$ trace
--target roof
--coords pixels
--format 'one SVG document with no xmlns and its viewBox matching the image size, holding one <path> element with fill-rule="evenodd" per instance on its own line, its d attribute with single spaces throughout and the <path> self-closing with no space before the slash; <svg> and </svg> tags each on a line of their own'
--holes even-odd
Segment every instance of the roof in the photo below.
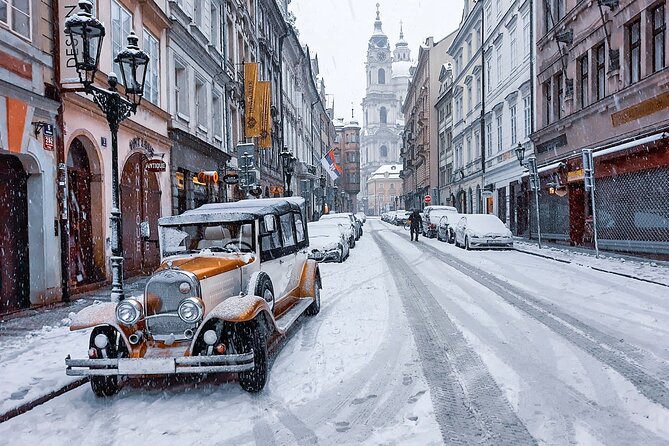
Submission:
<svg viewBox="0 0 669 446">
<path fill-rule="evenodd" d="M 399 174 L 402 169 L 402 164 L 386 164 L 388 165 L 383 165 L 373 172 L 370 179 L 385 179 L 387 173 L 389 178 L 399 178 Z"/>
<path fill-rule="evenodd" d="M 230 222 L 254 220 L 269 214 L 277 215 L 290 211 L 300 211 L 304 205 L 305 201 L 303 197 L 289 197 L 285 198 L 257 199 L 250 199 L 226 203 L 214 203 L 206 204 L 195 209 L 187 211 L 180 215 L 163 217 L 159 219 L 159 225 L 173 225 L 188 224 L 208 222 Z"/>
</svg>

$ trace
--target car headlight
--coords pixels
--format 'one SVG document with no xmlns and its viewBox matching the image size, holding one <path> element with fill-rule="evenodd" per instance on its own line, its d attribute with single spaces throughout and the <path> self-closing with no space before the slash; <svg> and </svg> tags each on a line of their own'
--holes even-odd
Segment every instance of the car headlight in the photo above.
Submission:
<svg viewBox="0 0 669 446">
<path fill-rule="evenodd" d="M 184 322 L 189 323 L 193 323 L 198 322 L 202 318 L 204 310 L 203 306 L 201 302 L 198 298 L 191 297 L 183 300 L 179 305 L 177 312 L 179 316 Z"/>
<path fill-rule="evenodd" d="M 133 325 L 141 318 L 142 314 L 142 306 L 140 302 L 135 299 L 125 299 L 117 305 L 116 310 L 116 316 L 118 321 L 123 324 L 129 326 Z"/>
</svg>

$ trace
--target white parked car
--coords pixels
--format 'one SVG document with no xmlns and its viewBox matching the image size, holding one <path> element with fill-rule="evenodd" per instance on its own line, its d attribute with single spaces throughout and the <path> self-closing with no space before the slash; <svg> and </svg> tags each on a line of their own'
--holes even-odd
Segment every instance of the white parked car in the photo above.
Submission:
<svg viewBox="0 0 669 446">
<path fill-rule="evenodd" d="M 355 214 L 356 218 L 358 218 L 363 224 L 363 226 L 365 222 L 366 224 L 366 218 L 367 220 L 366 214 L 363 212 L 359 212 Z"/>
<path fill-rule="evenodd" d="M 352 213 L 334 213 L 332 214 L 326 214 L 322 216 L 319 221 L 333 220 L 343 224 L 347 222 L 351 225 L 353 232 L 355 240 L 359 239 L 362 233 L 361 229 L 362 225 L 358 220 L 356 220 Z"/>
<path fill-rule="evenodd" d="M 486 214 L 467 214 L 462 216 L 456 227 L 455 236 L 455 244 L 466 249 L 481 248 L 513 248 L 513 237 L 511 232 L 497 216 Z"/>
<path fill-rule="evenodd" d="M 321 262 L 335 262 L 342 263 L 349 255 L 349 246 L 347 238 L 339 225 L 335 225 L 327 221 L 322 222 L 314 222 L 308 223 L 308 230 L 310 242 L 308 250 L 308 258 Z"/>
<path fill-rule="evenodd" d="M 333 227 L 340 231 L 344 236 L 345 240 L 347 240 L 349 248 L 355 247 L 356 238 L 355 237 L 355 228 L 348 218 L 332 218 L 332 215 L 338 215 L 336 214 L 328 214 L 321 216 L 317 223 L 324 225 L 328 225 Z"/>
<path fill-rule="evenodd" d="M 450 243 L 455 243 L 455 232 L 457 224 L 464 215 L 465 214 L 453 213 L 447 213 L 449 214 L 442 215 L 438 221 L 437 226 L 436 235 L 438 240 Z"/>
</svg>

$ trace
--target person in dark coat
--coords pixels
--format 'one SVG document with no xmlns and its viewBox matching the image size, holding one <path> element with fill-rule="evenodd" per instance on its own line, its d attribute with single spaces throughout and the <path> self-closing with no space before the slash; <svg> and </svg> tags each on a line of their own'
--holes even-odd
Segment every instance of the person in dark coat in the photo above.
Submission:
<svg viewBox="0 0 669 446">
<path fill-rule="evenodd" d="M 422 218 L 418 210 L 415 208 L 409 218 L 411 222 L 410 227 L 411 237 L 411 241 L 414 241 L 414 233 L 415 235 L 415 241 L 418 241 L 418 237 L 421 230 L 422 222 Z"/>
</svg>

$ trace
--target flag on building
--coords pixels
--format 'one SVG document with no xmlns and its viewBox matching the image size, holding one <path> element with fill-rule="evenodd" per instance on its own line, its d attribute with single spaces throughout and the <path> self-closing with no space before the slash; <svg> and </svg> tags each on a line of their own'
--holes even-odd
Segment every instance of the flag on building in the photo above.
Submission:
<svg viewBox="0 0 669 446">
<path fill-rule="evenodd" d="M 342 168 L 336 162 L 334 152 L 335 151 L 331 150 L 321 159 L 321 163 L 323 167 L 329 174 L 333 181 L 340 177 L 343 173 Z"/>
<path fill-rule="evenodd" d="M 261 136 L 261 129 L 258 87 L 258 63 L 244 63 L 244 87 L 245 109 L 244 126 L 245 136 L 248 138 Z"/>
<path fill-rule="evenodd" d="M 256 88 L 257 98 L 255 102 L 258 109 L 258 118 L 260 122 L 260 131 L 258 136 L 260 137 L 258 144 L 260 148 L 272 148 L 271 133 L 272 122 L 271 109 L 271 83 L 268 81 L 259 81 Z"/>
</svg>

